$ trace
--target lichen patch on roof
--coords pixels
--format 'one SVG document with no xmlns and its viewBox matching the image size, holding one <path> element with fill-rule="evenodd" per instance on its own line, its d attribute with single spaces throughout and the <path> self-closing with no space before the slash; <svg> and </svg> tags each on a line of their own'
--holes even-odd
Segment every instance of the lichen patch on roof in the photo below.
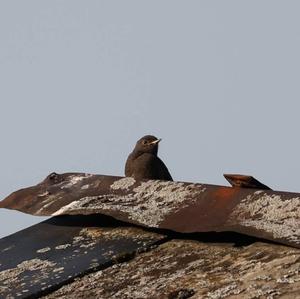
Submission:
<svg viewBox="0 0 300 299">
<path fill-rule="evenodd" d="M 126 177 L 124 178 L 123 178 L 114 182 L 110 187 L 110 188 L 114 190 L 118 190 L 120 189 L 122 190 L 127 189 L 133 185 L 135 184 L 136 180 L 134 178 L 130 177 Z"/>
<path fill-rule="evenodd" d="M 74 175 L 70 178 L 68 183 L 67 184 L 63 184 L 61 188 L 63 189 L 66 188 L 70 188 L 72 187 L 83 180 L 88 178 L 92 175 L 88 174 L 86 174 L 82 176 Z"/>
<path fill-rule="evenodd" d="M 0 294 L 11 287 L 12 285 L 19 286 L 25 281 L 25 277 L 20 275 L 21 274 L 28 271 L 28 275 L 30 275 L 30 285 L 34 285 L 36 281 L 49 276 L 54 269 L 55 269 L 56 263 L 51 262 L 47 260 L 42 260 L 38 258 L 27 260 L 20 263 L 14 268 L 8 269 L 0 272 Z"/>
<path fill-rule="evenodd" d="M 249 195 L 241 201 L 232 214 L 228 221 L 239 222 L 246 226 L 250 226 L 262 231 L 272 234 L 274 238 L 278 239 L 283 238 L 287 239 L 295 243 L 300 245 L 300 224 L 299 220 L 300 206 L 300 198 L 298 197 L 291 198 L 287 200 L 283 200 L 280 195 L 277 195 L 265 193 L 263 194 L 255 192 L 253 195 Z M 246 213 L 250 215 L 250 217 L 245 217 Z"/>
<path fill-rule="evenodd" d="M 166 181 L 147 181 L 134 188 L 132 192 L 125 195 L 111 194 L 85 197 L 71 203 L 61 208 L 52 215 L 54 216 L 68 213 L 72 214 L 81 212 L 83 214 L 101 212 L 105 212 L 106 210 L 120 212 L 126 214 L 132 220 L 138 223 L 152 227 L 157 227 L 161 221 L 163 221 L 165 216 L 176 211 L 179 206 L 184 209 L 184 203 L 190 204 L 196 200 L 195 194 L 199 194 L 205 191 L 205 187 L 200 184 L 191 184 L 177 183 Z M 126 178 L 116 182 L 111 187 L 113 190 L 127 188 L 131 184 L 136 180 L 130 178 Z"/>
<path fill-rule="evenodd" d="M 0 252 L 0 298 L 30 297 L 39 298 L 42 292 L 48 293 L 73 279 L 88 272 L 98 270 L 98 267 L 107 267 L 128 256 L 132 256 L 138 251 L 142 251 L 146 250 L 161 240 L 165 238 L 164 236 L 134 228 L 119 227 L 115 228 L 111 227 L 87 227 L 76 222 L 76 226 L 68 225 L 72 224 L 71 217 L 59 217 L 53 218 L 0 240 L 0 248 L 8 249 Z M 105 221 L 97 220 L 96 223 L 105 223 Z M 78 220 L 79 217 L 74 217 Z"/>
<path fill-rule="evenodd" d="M 46 298 L 58 298 L 72 296 L 79 298 L 137 298 L 141 299 L 146 298 L 179 298 L 171 295 L 181 292 L 191 296 L 184 297 L 209 299 L 232 298 L 240 299 L 261 298 L 276 298 L 279 294 L 288 298 L 297 298 L 292 295 L 300 292 L 300 254 L 299 250 L 277 245 L 279 249 L 274 251 L 274 245 L 259 243 L 244 247 L 234 247 L 217 244 L 213 245 L 194 241 L 174 240 L 163 244 L 152 251 L 137 255 L 134 259 L 88 275 L 50 294 Z"/>
<path fill-rule="evenodd" d="M 46 248 L 42 248 L 38 250 L 37 249 L 37 253 L 44 253 L 49 251 L 52 249 L 49 247 L 44 247 Z"/>
</svg>

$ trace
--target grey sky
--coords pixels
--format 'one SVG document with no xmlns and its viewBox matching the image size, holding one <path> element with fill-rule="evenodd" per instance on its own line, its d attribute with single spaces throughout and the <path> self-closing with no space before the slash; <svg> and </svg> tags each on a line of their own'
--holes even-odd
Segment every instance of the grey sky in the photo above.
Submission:
<svg viewBox="0 0 300 299">
<path fill-rule="evenodd" d="M 300 101 L 300 32 L 300 1 L 239 1 L 139 1 L 79 1 L 73 0 L 23 1 L 1 0 L 0 5 L 0 121 L 1 147 L 0 164 L 1 198 L 18 189 L 38 183 L 49 173 L 74 171 L 118 175 L 123 175 L 124 163 L 136 140 L 145 134 L 152 133 L 163 139 L 159 152 L 175 180 L 226 184 L 222 173 L 236 173 L 251 174 L 276 190 L 300 191 L 299 177 L 300 167 L 298 156 L 300 144 L 298 138 Z M 6 235 L 43 219 L 0 209 L 0 236 Z"/>
</svg>

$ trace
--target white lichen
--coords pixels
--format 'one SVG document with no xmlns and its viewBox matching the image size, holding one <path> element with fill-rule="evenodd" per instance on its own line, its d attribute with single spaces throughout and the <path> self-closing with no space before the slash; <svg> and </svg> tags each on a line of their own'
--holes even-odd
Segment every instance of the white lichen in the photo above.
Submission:
<svg viewBox="0 0 300 299">
<path fill-rule="evenodd" d="M 83 176 L 75 175 L 71 176 L 68 180 L 69 180 L 67 184 L 63 184 L 61 187 L 61 189 L 70 188 L 77 184 L 83 180 L 88 178 L 92 175 L 88 174 L 84 174 Z"/>
<path fill-rule="evenodd" d="M 52 249 L 50 247 L 47 247 L 37 250 L 37 253 L 44 253 L 49 251 Z"/>
<path fill-rule="evenodd" d="M 227 285 L 223 287 L 219 288 L 212 292 L 208 292 L 205 298 L 214 299 L 219 299 L 228 297 L 230 295 L 236 295 L 240 293 L 240 290 L 237 289 L 237 285 L 236 283 L 232 283 L 232 284 Z"/>
<path fill-rule="evenodd" d="M 43 197 L 49 195 L 49 193 L 50 192 L 46 191 L 42 193 L 37 195 L 39 197 Z"/>
<path fill-rule="evenodd" d="M 71 244 L 61 244 L 63 245 L 59 245 L 55 247 L 56 250 L 60 250 L 65 249 L 71 246 Z"/>
<path fill-rule="evenodd" d="M 47 211 L 47 209 L 51 204 L 57 200 L 57 196 L 53 194 L 51 194 L 47 196 L 46 199 L 44 199 L 41 203 L 42 206 L 41 207 L 35 214 L 38 215 L 43 215 L 43 212 L 46 211 Z"/>
<path fill-rule="evenodd" d="M 8 285 L 13 281 L 16 281 L 19 275 L 24 272 L 27 271 L 35 271 L 39 270 L 40 271 L 48 269 L 55 266 L 57 264 L 47 260 L 43 260 L 35 258 L 35 259 L 28 260 L 24 261 L 16 266 L 15 268 L 8 269 L 0 272 L 0 280 L 1 284 Z"/>
<path fill-rule="evenodd" d="M 199 184 L 188 184 L 165 181 L 148 181 L 142 183 L 131 192 L 125 195 L 111 194 L 85 197 L 71 203 L 61 208 L 53 214 L 53 216 L 58 215 L 79 212 L 85 214 L 90 213 L 105 212 L 106 210 L 119 212 L 127 214 L 130 219 L 138 223 L 154 227 L 158 226 L 160 222 L 164 220 L 164 217 L 172 212 L 176 212 L 178 208 L 182 209 L 186 204 L 190 204 L 197 199 L 199 194 L 205 191 L 205 187 Z M 113 188 L 123 188 L 134 181 L 129 178 L 125 178 L 122 183 L 118 182 Z"/>
<path fill-rule="evenodd" d="M 300 198 L 298 197 L 283 199 L 280 194 L 275 194 L 259 193 L 255 192 L 254 194 L 251 194 L 241 201 L 229 218 L 229 222 L 237 222 L 245 226 L 253 227 L 259 230 L 265 231 L 273 235 L 274 238 L 283 238 L 298 244 L 300 244 Z"/>
<path fill-rule="evenodd" d="M 52 216 L 56 216 L 66 214 L 70 211 L 78 210 L 80 206 L 81 209 L 82 207 L 82 206 L 85 202 L 83 201 L 86 201 L 84 197 L 83 199 L 76 201 L 74 201 L 69 204 L 65 206 L 64 206 L 52 214 Z M 93 198 L 91 197 L 86 197 L 89 198 Z M 98 196 L 94 197 L 97 198 L 97 197 Z"/>
<path fill-rule="evenodd" d="M 86 184 L 82 186 L 81 189 L 84 190 L 88 189 L 90 186 L 89 184 Z"/>
<path fill-rule="evenodd" d="M 136 180 L 132 177 L 127 177 L 123 178 L 114 182 L 111 186 L 111 189 L 115 190 L 119 190 L 119 189 L 123 190 L 127 190 L 130 187 L 135 184 Z"/>
<path fill-rule="evenodd" d="M 52 273 L 53 272 L 56 273 L 57 272 L 62 273 L 64 271 L 64 267 L 61 267 L 53 269 Z"/>
<path fill-rule="evenodd" d="M 15 247 L 15 245 L 11 245 L 11 246 L 5 248 L 0 252 L 4 252 L 9 250 Z"/>
</svg>

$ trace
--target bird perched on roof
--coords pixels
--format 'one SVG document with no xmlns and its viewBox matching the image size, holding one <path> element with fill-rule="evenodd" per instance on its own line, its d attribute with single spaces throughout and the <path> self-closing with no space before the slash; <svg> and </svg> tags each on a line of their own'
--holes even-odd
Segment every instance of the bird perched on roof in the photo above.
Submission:
<svg viewBox="0 0 300 299">
<path fill-rule="evenodd" d="M 173 181 L 168 169 L 161 159 L 157 156 L 158 150 L 158 145 L 161 140 L 151 135 L 146 135 L 137 141 L 134 150 L 130 154 L 127 159 L 125 167 L 125 175 L 133 177 L 137 179 L 143 179 L 166 180 Z"/>
</svg>

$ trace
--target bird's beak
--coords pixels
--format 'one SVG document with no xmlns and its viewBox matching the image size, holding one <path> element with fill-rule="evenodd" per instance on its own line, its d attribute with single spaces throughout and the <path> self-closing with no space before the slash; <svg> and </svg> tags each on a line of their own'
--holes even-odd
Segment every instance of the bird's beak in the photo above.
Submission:
<svg viewBox="0 0 300 299">
<path fill-rule="evenodd" d="M 163 139 L 158 139 L 154 141 L 149 144 L 157 144 Z"/>
</svg>

